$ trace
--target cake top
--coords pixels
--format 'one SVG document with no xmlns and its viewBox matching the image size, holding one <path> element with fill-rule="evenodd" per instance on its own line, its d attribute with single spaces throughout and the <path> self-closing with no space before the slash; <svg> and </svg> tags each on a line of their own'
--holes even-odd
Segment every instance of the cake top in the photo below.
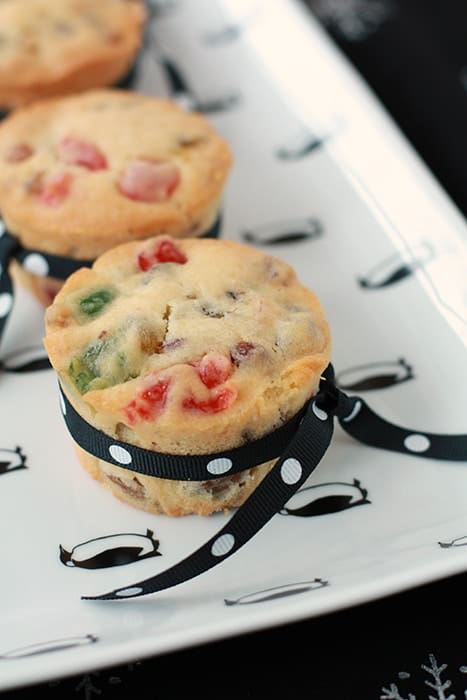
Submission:
<svg viewBox="0 0 467 700">
<path fill-rule="evenodd" d="M 0 106 L 18 106 L 27 102 L 36 94 L 60 94 L 61 89 L 68 92 L 74 87 L 79 90 L 86 85 L 82 70 L 87 71 L 89 84 L 93 85 L 92 71 L 99 76 L 105 65 L 110 67 L 109 78 L 115 72 L 110 68 L 114 63 L 118 74 L 127 69 L 140 48 L 146 15 L 145 2 L 140 0 L 0 0 Z M 101 78 L 107 78 L 104 71 Z"/>
<path fill-rule="evenodd" d="M 232 161 L 232 154 L 228 144 L 203 115 L 186 111 L 172 101 L 114 88 L 104 88 L 66 97 L 46 99 L 14 112 L 0 124 L 0 212 L 11 234 L 18 236 L 23 246 L 49 253 L 81 259 L 93 259 L 113 245 L 157 234 L 195 236 L 212 226 Z"/>
<path fill-rule="evenodd" d="M 330 333 L 323 309 L 315 294 L 301 284 L 292 268 L 282 260 L 235 241 L 206 239 L 175 239 L 164 236 L 122 245 L 103 254 L 91 268 L 82 268 L 69 277 L 46 313 L 46 348 L 68 398 L 83 417 L 106 433 L 127 442 L 162 451 L 181 453 L 207 453 L 234 446 L 267 433 L 292 417 L 316 391 L 321 374 L 330 361 Z"/>
</svg>

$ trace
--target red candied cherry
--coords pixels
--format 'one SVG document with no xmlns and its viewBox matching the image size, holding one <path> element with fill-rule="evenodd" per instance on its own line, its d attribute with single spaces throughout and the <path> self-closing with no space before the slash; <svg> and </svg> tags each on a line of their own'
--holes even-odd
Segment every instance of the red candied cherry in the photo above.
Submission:
<svg viewBox="0 0 467 700">
<path fill-rule="evenodd" d="M 4 158 L 6 162 L 12 163 L 16 163 L 21 162 L 29 158 L 34 152 L 32 147 L 26 143 L 23 142 L 12 145 L 4 152 Z"/>
<path fill-rule="evenodd" d="M 230 358 L 220 353 L 212 351 L 204 355 L 200 362 L 195 365 L 201 380 L 206 387 L 211 388 L 224 383 L 229 378 L 232 373 L 232 364 Z"/>
<path fill-rule="evenodd" d="M 130 199 L 141 202 L 150 203 L 154 203 L 163 202 L 169 199 L 179 182 L 180 178 L 179 172 L 175 165 L 169 162 L 158 162 L 141 159 L 131 161 L 127 164 L 120 178 L 118 185 L 121 193 Z"/>
<path fill-rule="evenodd" d="M 140 270 L 145 271 L 150 269 L 158 263 L 164 263 L 171 262 L 181 264 L 187 263 L 187 258 L 185 255 L 171 240 L 164 240 L 157 242 L 155 246 L 152 249 L 143 251 L 139 254 L 137 259 Z"/>
<path fill-rule="evenodd" d="M 210 414 L 219 412 L 227 409 L 233 404 L 237 397 L 238 393 L 236 389 L 232 387 L 225 387 L 211 395 L 208 399 L 203 400 L 199 400 L 192 396 L 186 398 L 183 402 L 183 408 L 191 410 L 198 410 Z"/>
<path fill-rule="evenodd" d="M 58 148 L 59 158 L 64 162 L 71 165 L 78 165 L 93 171 L 101 170 L 107 168 L 107 161 L 105 157 L 99 149 L 94 144 L 71 136 L 66 136 L 60 142 Z"/>
<path fill-rule="evenodd" d="M 69 193 L 72 181 L 72 175 L 67 172 L 60 172 L 53 175 L 47 180 L 44 183 L 39 195 L 41 203 L 47 206 L 55 207 L 61 204 L 65 200 Z"/>
<path fill-rule="evenodd" d="M 165 406 L 170 380 L 167 378 L 158 378 L 154 383 L 147 387 L 141 392 L 133 400 L 122 408 L 127 417 L 129 424 L 134 425 L 137 421 L 151 420 L 161 412 Z"/>
</svg>

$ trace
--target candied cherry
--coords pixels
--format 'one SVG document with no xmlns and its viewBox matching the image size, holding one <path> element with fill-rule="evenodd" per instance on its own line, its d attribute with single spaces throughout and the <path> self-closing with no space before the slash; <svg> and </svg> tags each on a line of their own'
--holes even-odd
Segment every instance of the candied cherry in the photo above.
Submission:
<svg viewBox="0 0 467 700">
<path fill-rule="evenodd" d="M 105 157 L 99 149 L 94 144 L 71 136 L 67 136 L 60 141 L 58 149 L 59 157 L 62 161 L 68 164 L 81 166 L 93 171 L 101 170 L 107 168 L 107 161 Z"/>
<path fill-rule="evenodd" d="M 140 253 L 139 254 L 137 259 L 140 270 L 145 271 L 150 269 L 158 263 L 174 262 L 173 263 L 183 264 L 187 262 L 187 258 L 183 252 L 170 240 L 161 240 L 150 250 L 145 250 Z"/>
<path fill-rule="evenodd" d="M 118 186 L 121 193 L 130 199 L 141 202 L 150 203 L 156 203 L 163 202 L 169 199 L 179 182 L 180 176 L 177 168 L 171 162 L 157 162 L 141 159 L 129 162 L 126 166 L 119 180 Z"/>
<path fill-rule="evenodd" d="M 129 422 L 132 426 L 139 421 L 151 420 L 161 412 L 165 406 L 170 380 L 167 378 L 158 378 L 156 381 L 139 393 L 136 398 L 122 408 Z"/>
<path fill-rule="evenodd" d="M 191 410 L 198 410 L 210 414 L 219 412 L 227 409 L 233 404 L 237 397 L 237 391 L 232 387 L 224 387 L 204 400 L 199 400 L 192 396 L 186 398 L 183 402 L 183 408 Z"/>
<path fill-rule="evenodd" d="M 70 191 L 72 182 L 72 175 L 67 172 L 60 172 L 53 175 L 47 180 L 44 183 L 39 195 L 41 203 L 47 206 L 55 207 L 61 204 L 67 197 Z"/>
<path fill-rule="evenodd" d="M 229 378 L 232 373 L 232 364 L 230 358 L 220 353 L 214 352 L 210 352 L 203 356 L 200 362 L 195 365 L 201 380 L 206 387 L 212 388 L 224 383 Z"/>
</svg>

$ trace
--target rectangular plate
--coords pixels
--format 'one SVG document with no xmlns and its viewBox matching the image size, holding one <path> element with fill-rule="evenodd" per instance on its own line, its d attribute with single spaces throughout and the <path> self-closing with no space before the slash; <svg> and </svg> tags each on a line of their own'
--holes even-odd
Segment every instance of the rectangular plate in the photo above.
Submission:
<svg viewBox="0 0 467 700">
<path fill-rule="evenodd" d="M 466 431 L 467 395 L 465 378 L 467 331 L 466 223 L 368 89 L 301 4 L 289 0 L 224 0 L 162 0 L 152 2 L 153 14 L 134 89 L 179 100 L 190 109 L 202 109 L 231 144 L 236 159 L 225 196 L 222 237 L 248 242 L 293 264 L 303 282 L 318 292 L 333 332 L 333 362 L 341 388 L 361 395 L 379 415 L 415 433 L 462 433 Z M 467 570 L 467 473 L 465 463 L 441 462 L 374 449 L 355 442 L 337 426 L 330 449 L 294 502 L 310 505 L 308 517 L 279 514 L 237 554 L 201 577 L 156 595 L 125 601 L 83 601 L 81 595 L 96 595 L 156 574 L 188 555 L 224 525 L 228 516 L 169 518 L 142 513 L 120 503 L 81 469 L 60 414 L 55 375 L 50 371 L 2 372 L 0 412 L 0 690 L 97 669 L 338 610 Z M 2 357 L 40 354 L 43 331 L 43 310 L 19 289 L 2 348 Z M 157 538 L 162 556 L 142 558 L 124 566 L 88 569 L 80 565 L 84 557 L 132 540 L 134 536 L 150 552 Z M 72 556 L 67 567 L 60 559 L 61 548 Z"/>
</svg>

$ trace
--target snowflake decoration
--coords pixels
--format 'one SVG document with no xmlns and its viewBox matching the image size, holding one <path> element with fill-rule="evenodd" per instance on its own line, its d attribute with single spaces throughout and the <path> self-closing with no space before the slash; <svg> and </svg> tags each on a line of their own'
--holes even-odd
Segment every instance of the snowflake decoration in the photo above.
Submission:
<svg viewBox="0 0 467 700">
<path fill-rule="evenodd" d="M 429 665 L 422 664 L 421 667 L 432 679 L 423 681 L 430 689 L 430 693 L 427 700 L 455 700 L 456 696 L 452 694 L 446 694 L 452 684 L 450 680 L 442 681 L 442 675 L 447 668 L 447 664 L 438 665 L 438 662 L 433 654 L 429 654 Z M 405 698 L 400 693 L 398 686 L 392 682 L 388 688 L 383 688 L 380 700 L 416 700 L 416 696 L 411 693 Z M 405 674 L 407 677 L 409 674 Z"/>
</svg>

